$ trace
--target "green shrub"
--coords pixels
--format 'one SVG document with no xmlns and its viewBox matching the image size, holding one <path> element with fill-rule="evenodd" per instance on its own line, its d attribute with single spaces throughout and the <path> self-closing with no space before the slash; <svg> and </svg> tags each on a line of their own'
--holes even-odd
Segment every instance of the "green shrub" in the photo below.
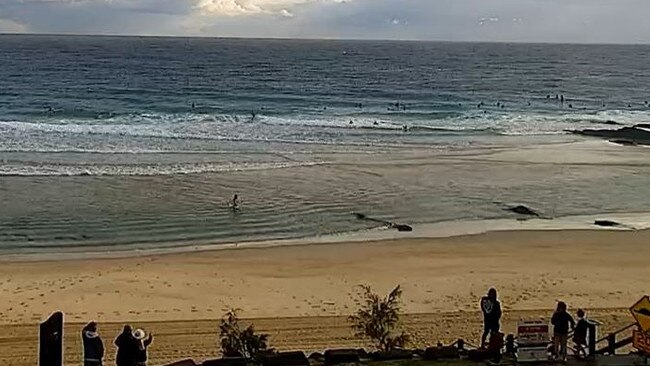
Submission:
<svg viewBox="0 0 650 366">
<path fill-rule="evenodd" d="M 399 318 L 401 310 L 400 305 L 402 291 L 399 284 L 384 298 L 373 292 L 369 286 L 361 286 L 361 299 L 364 303 L 360 309 L 348 319 L 353 323 L 353 328 L 356 332 L 356 336 L 362 338 L 370 339 L 380 351 L 390 351 L 398 348 L 402 348 L 409 342 L 409 336 L 404 332 L 398 332 L 398 328 L 400 324 Z"/>
<path fill-rule="evenodd" d="M 252 324 L 242 330 L 240 326 L 237 310 L 231 309 L 223 315 L 219 325 L 219 333 L 221 350 L 224 357 L 244 357 L 250 359 L 255 359 L 260 352 L 267 350 L 268 334 L 255 334 L 254 326 Z"/>
</svg>

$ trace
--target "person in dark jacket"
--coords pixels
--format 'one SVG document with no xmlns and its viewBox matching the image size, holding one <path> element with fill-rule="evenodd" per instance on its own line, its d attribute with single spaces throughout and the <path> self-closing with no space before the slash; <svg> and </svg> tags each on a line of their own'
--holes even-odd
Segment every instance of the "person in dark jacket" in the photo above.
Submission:
<svg viewBox="0 0 650 366">
<path fill-rule="evenodd" d="M 589 329 L 589 323 L 585 318 L 585 314 L 584 310 L 580 309 L 577 312 L 577 316 L 578 320 L 575 327 L 574 332 L 573 340 L 576 346 L 576 352 L 579 357 L 586 357 L 587 355 L 586 351 L 587 343 L 587 336 Z"/>
<path fill-rule="evenodd" d="M 98 333 L 97 328 L 97 323 L 93 321 L 87 324 L 82 330 L 83 355 L 84 359 L 84 366 L 102 366 L 102 362 L 104 355 L 104 347 L 103 342 Z"/>
<path fill-rule="evenodd" d="M 488 335 L 493 336 L 499 335 L 500 327 L 500 321 L 502 312 L 500 303 L 497 298 L 497 292 L 495 288 L 490 288 L 486 296 L 481 298 L 480 305 L 484 318 L 484 331 L 481 340 L 481 347 L 485 348 Z"/>
<path fill-rule="evenodd" d="M 145 331 L 141 329 L 136 329 L 133 333 L 133 337 L 136 343 L 135 359 L 136 361 L 135 366 L 146 366 L 147 361 L 148 357 L 147 350 L 149 346 L 153 340 L 153 336 L 151 332 L 147 338 Z"/>
<path fill-rule="evenodd" d="M 567 306 L 565 302 L 560 301 L 552 317 L 551 322 L 553 326 L 553 343 L 555 354 L 555 358 L 564 361 L 567 359 L 567 348 L 568 334 L 571 329 L 575 328 L 575 321 L 567 311 Z"/>
<path fill-rule="evenodd" d="M 125 325 L 121 334 L 116 338 L 114 343 L 117 348 L 116 363 L 117 366 L 135 366 L 136 360 L 136 355 L 137 345 L 132 333 L 132 329 L 130 325 Z"/>
</svg>

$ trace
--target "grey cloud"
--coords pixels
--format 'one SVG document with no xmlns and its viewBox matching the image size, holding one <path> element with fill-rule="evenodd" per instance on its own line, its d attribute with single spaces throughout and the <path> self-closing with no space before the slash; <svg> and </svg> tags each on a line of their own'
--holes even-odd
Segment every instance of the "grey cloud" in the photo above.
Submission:
<svg viewBox="0 0 650 366">
<path fill-rule="evenodd" d="M 650 11 L 650 0 L 347 0 L 61 0 L 0 0 L 0 19 L 4 20 L 4 28 L 20 26 L 24 30 L 38 32 L 146 34 L 216 36 L 411 39 L 466 41 L 596 42 L 637 43 L 650 43 L 650 23 L 646 18 Z M 244 8 L 238 10 L 237 3 Z"/>
</svg>

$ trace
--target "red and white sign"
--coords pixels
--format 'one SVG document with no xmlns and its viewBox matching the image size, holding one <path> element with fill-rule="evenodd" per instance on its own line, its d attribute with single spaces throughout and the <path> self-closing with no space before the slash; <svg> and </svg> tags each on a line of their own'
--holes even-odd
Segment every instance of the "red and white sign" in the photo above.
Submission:
<svg viewBox="0 0 650 366">
<path fill-rule="evenodd" d="M 536 344 L 547 344 L 549 341 L 549 326 L 546 322 L 539 320 L 535 321 L 519 321 L 517 329 L 517 340 L 519 345 Z"/>
</svg>

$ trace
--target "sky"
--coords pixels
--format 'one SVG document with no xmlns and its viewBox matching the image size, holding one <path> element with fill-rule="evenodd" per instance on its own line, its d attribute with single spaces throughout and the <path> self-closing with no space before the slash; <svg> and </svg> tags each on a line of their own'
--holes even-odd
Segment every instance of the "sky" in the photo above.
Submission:
<svg viewBox="0 0 650 366">
<path fill-rule="evenodd" d="M 650 0 L 0 0 L 0 33 L 110 34 L 129 35 L 310 38 L 361 39 L 389 39 L 471 41 L 598 43 L 650 43 Z"/>
</svg>

